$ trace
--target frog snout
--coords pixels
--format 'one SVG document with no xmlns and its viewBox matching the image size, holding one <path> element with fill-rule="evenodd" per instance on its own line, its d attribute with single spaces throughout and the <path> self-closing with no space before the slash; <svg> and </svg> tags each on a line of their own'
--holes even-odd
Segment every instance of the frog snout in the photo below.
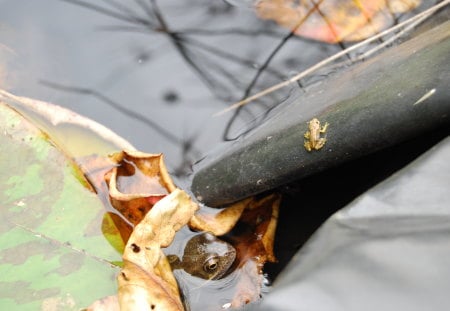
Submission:
<svg viewBox="0 0 450 311">
<path fill-rule="evenodd" d="M 205 272 L 210 276 L 210 279 L 215 280 L 219 279 L 225 275 L 233 264 L 236 258 L 236 251 L 234 248 L 230 248 L 226 253 L 220 256 L 216 254 L 214 256 L 210 256 L 205 262 L 203 268 Z"/>
</svg>

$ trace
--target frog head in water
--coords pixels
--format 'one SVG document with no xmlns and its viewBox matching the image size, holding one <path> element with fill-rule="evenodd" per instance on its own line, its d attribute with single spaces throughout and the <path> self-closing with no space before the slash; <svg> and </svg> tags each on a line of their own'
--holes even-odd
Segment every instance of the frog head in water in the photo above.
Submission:
<svg viewBox="0 0 450 311">
<path fill-rule="evenodd" d="M 184 253 L 181 260 L 175 255 L 168 255 L 168 258 L 171 265 L 172 269 L 182 269 L 194 276 L 210 280 L 215 280 L 220 278 L 226 273 L 233 263 L 236 257 L 236 251 L 232 245 L 224 241 L 219 239 L 211 233 L 205 232 L 194 236 L 188 241 L 184 249 Z"/>
</svg>

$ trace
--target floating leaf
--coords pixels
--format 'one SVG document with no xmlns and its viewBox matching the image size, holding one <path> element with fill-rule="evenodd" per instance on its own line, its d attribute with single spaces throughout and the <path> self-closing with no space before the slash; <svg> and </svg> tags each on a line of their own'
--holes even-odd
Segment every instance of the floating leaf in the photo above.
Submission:
<svg viewBox="0 0 450 311">
<path fill-rule="evenodd" d="M 156 203 L 141 222 L 137 225 L 129 239 L 123 256 L 124 266 L 118 278 L 119 288 L 119 299 L 121 310 L 184 310 L 181 302 L 178 287 L 167 260 L 160 247 L 166 247 L 173 241 L 176 231 L 186 224 L 196 211 L 198 207 L 183 190 L 176 189 L 170 194 Z"/>
<path fill-rule="evenodd" d="M 43 131 L 59 146 L 69 154 L 74 157 L 80 157 L 94 154 L 107 155 L 118 150 L 127 149 L 134 149 L 131 144 L 104 126 L 63 107 L 34 99 L 16 96 L 0 89 L 0 101 L 3 101 L 15 109 Z"/>
<path fill-rule="evenodd" d="M 7 307 L 19 305 L 32 309 L 40 308 L 77 309 L 114 292 L 114 284 L 109 282 L 117 270 L 113 268 L 121 264 L 117 252 L 124 250 L 122 272 L 119 276 L 119 300 L 122 308 L 132 310 L 144 306 L 179 310 L 183 308 L 177 285 L 168 262 L 161 250 L 172 242 L 176 231 L 189 222 L 198 229 L 212 231 L 218 235 L 225 234 L 237 226 L 247 226 L 246 235 L 235 238 L 239 249 L 246 245 L 249 249 L 241 253 L 239 269 L 254 272 L 243 274 L 239 297 L 252 297 L 258 299 L 262 280 L 261 267 L 273 254 L 271 250 L 272 240 L 264 238 L 274 233 L 262 225 L 261 216 L 256 217 L 249 212 L 258 208 L 264 200 L 248 199 L 223 210 L 213 217 L 200 214 L 193 216 L 198 207 L 184 192 L 176 188 L 166 170 L 160 154 L 146 154 L 135 151 L 124 151 L 107 158 L 92 156 L 77 159 L 89 179 L 88 183 L 76 164 L 62 153 L 45 133 L 36 128 L 24 118 L 6 106 L 2 106 L 2 151 L 0 158 L 5 178 L 0 185 L 1 199 L 6 205 L 1 224 L 0 272 L 6 277 L 0 283 L 0 302 Z M 117 300 L 110 296 L 92 303 L 89 310 L 97 310 L 118 308 Z M 110 203 L 129 218 L 132 224 L 114 212 Z M 64 281 L 53 282 L 55 275 L 64 276 Z M 234 305 L 243 304 L 242 300 L 235 298 Z M 254 223 L 245 219 L 253 217 L 260 222 Z M 248 238 L 247 234 L 259 237 L 254 241 Z M 26 273 L 36 270 L 37 274 L 31 276 Z M 249 259 L 248 251 L 256 258 Z M 95 284 L 95 290 L 90 290 L 91 284 Z M 253 286 L 242 285 L 249 281 Z M 264 206 L 260 215 L 266 214 Z M 92 184 L 98 196 L 93 191 Z"/>
<path fill-rule="evenodd" d="M 171 192 L 175 190 L 176 188 L 168 173 L 163 161 L 163 156 L 160 154 L 149 154 L 137 151 L 126 150 L 115 154 L 110 158 L 118 165 L 113 167 L 109 173 L 105 177 L 109 187 L 109 195 L 111 200 L 111 204 L 129 221 L 135 225 L 141 221 L 154 204 Z"/>
<path fill-rule="evenodd" d="M 117 213 L 113 213 L 114 209 L 110 202 L 108 187 L 105 180 L 105 175 L 117 165 L 109 158 L 93 155 L 77 158 L 78 164 L 88 180 L 95 189 L 98 196 L 108 211 L 103 216 L 101 229 L 104 236 L 114 249 L 116 249 L 119 254 L 123 253 L 127 241 L 134 227 L 125 219 Z"/>
<path fill-rule="evenodd" d="M 122 218 L 118 215 L 110 212 L 104 214 L 101 228 L 102 232 L 109 243 L 116 249 L 118 253 L 122 254 L 124 251 L 126 242 L 127 242 L 134 228 Z"/>
<path fill-rule="evenodd" d="M 420 0 L 325 0 L 321 1 L 289 0 L 259 0 L 256 5 L 256 10 L 257 14 L 260 18 L 273 20 L 282 26 L 292 30 L 298 35 L 313 39 L 330 43 L 334 43 L 344 41 L 357 41 L 362 40 L 380 32 L 390 26 L 395 22 L 395 14 L 406 12 L 415 8 L 420 4 Z"/>
<path fill-rule="evenodd" d="M 0 102 L 0 200 L 1 204 L 0 231 L 0 304 L 3 309 L 37 310 L 41 309 L 76 310 L 86 306 L 95 299 L 112 294 L 117 290 L 112 280 L 119 269 L 110 263 L 120 261 L 120 256 L 106 241 L 100 229 L 104 207 L 74 162 L 63 153 L 47 135 L 10 107 Z"/>
<path fill-rule="evenodd" d="M 234 237 L 234 245 L 237 250 L 239 267 L 241 271 L 239 282 L 237 285 L 236 293 L 232 301 L 232 306 L 237 308 L 252 301 L 257 301 L 260 297 L 263 280 L 262 269 L 266 261 L 272 262 L 276 261 L 273 251 L 273 246 L 279 211 L 279 205 L 281 201 L 281 197 L 277 194 L 273 194 L 258 200 L 254 199 L 243 213 L 236 227 L 239 231 L 244 230 Z"/>
<path fill-rule="evenodd" d="M 223 209 L 219 212 L 213 213 L 209 213 L 201 210 L 193 216 L 189 222 L 189 227 L 194 230 L 210 232 L 217 236 L 224 235 L 232 230 L 241 216 L 245 208 L 250 204 L 252 199 L 250 198 L 236 203 L 228 207 Z"/>
<path fill-rule="evenodd" d="M 274 262 L 276 259 L 273 253 L 273 245 L 274 239 L 278 216 L 279 206 L 281 199 L 280 195 L 274 194 L 258 199 L 254 199 L 248 206 L 243 213 L 237 225 L 241 228 L 245 228 L 245 231 L 235 237 L 237 243 L 236 248 L 243 248 L 239 253 L 240 261 L 244 262 L 246 258 L 258 258 L 259 262 L 263 264 L 266 261 Z"/>
</svg>

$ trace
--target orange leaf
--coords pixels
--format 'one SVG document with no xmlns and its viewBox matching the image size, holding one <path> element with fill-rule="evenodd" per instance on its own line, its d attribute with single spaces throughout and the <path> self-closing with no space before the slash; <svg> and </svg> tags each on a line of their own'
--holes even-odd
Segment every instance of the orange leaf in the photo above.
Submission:
<svg viewBox="0 0 450 311">
<path fill-rule="evenodd" d="M 256 10 L 257 14 L 260 18 L 273 20 L 282 26 L 294 31 L 297 35 L 306 37 L 312 39 L 332 43 L 344 41 L 357 41 L 362 40 L 380 32 L 390 26 L 395 20 L 395 14 L 409 11 L 415 8 L 420 4 L 420 0 L 324 0 L 320 1 L 300 0 L 259 0 L 256 5 Z"/>
<path fill-rule="evenodd" d="M 108 172 L 105 177 L 109 187 L 109 192 L 111 204 L 115 208 L 128 220 L 135 225 L 139 223 L 156 202 L 163 198 L 169 193 L 175 190 L 176 188 L 164 164 L 162 154 L 149 154 L 137 151 L 132 151 L 128 150 L 112 155 L 111 158 L 117 165 Z"/>
</svg>

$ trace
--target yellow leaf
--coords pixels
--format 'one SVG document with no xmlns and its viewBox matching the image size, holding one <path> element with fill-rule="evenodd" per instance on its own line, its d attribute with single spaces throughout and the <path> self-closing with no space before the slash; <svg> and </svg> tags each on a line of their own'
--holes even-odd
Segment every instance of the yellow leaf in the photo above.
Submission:
<svg viewBox="0 0 450 311">
<path fill-rule="evenodd" d="M 252 199 L 250 198 L 238 202 L 228 207 L 223 209 L 219 212 L 214 214 L 200 211 L 192 217 L 189 223 L 189 227 L 194 230 L 210 232 L 217 236 L 223 235 L 229 232 L 235 225 L 238 221 L 244 209 L 248 206 Z"/>
<path fill-rule="evenodd" d="M 186 224 L 198 209 L 198 205 L 194 203 L 184 191 L 177 189 L 156 203 L 143 219 L 135 228 L 129 239 L 123 255 L 124 266 L 118 278 L 119 288 L 119 299 L 121 310 L 184 310 L 181 302 L 178 287 L 166 258 L 160 248 L 168 246 L 173 241 L 176 231 Z"/>
</svg>

